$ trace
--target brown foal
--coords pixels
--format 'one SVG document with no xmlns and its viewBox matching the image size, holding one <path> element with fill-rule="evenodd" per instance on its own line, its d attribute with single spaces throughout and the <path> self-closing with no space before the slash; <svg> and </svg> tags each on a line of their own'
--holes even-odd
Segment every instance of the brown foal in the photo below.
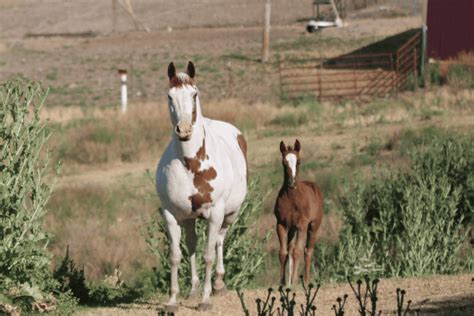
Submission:
<svg viewBox="0 0 474 316">
<path fill-rule="evenodd" d="M 277 198 L 274 211 L 277 221 L 277 233 L 280 244 L 279 258 L 280 262 L 280 284 L 285 285 L 286 275 L 285 271 L 287 262 L 289 261 L 289 276 L 287 286 L 290 286 L 296 283 L 298 275 L 298 266 L 300 258 L 304 251 L 305 268 L 304 271 L 304 281 L 307 285 L 309 279 L 311 259 L 313 255 L 317 232 L 322 220 L 323 214 L 323 197 L 320 189 L 315 183 L 307 181 L 300 181 L 298 177 L 298 169 L 300 162 L 300 151 L 301 147 L 300 142 L 296 140 L 293 148 L 290 146 L 286 147 L 283 141 L 280 144 L 284 174 L 284 181 Z"/>
</svg>

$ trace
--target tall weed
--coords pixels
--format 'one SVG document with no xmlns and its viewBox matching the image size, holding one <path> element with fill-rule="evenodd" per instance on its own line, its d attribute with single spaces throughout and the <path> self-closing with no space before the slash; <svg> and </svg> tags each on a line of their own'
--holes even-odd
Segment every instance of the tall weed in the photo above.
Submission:
<svg viewBox="0 0 474 316">
<path fill-rule="evenodd" d="M 53 189 L 47 184 L 48 168 L 50 153 L 45 146 L 49 136 L 44 124 L 40 123 L 39 113 L 45 101 L 47 93 L 38 83 L 19 77 L 1 84 L 0 89 L 0 205 L 0 293 L 3 298 L 12 300 L 15 305 L 40 312 L 56 309 L 60 296 L 52 296 L 58 288 L 49 268 L 50 256 L 46 249 L 49 239 L 42 226 L 43 219 L 48 211 L 46 205 Z"/>
</svg>

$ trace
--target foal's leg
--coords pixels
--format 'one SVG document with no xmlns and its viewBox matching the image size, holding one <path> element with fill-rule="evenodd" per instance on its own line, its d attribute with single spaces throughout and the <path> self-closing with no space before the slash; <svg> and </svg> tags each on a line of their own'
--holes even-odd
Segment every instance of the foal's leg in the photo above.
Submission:
<svg viewBox="0 0 474 316">
<path fill-rule="evenodd" d="M 204 289 L 203 298 L 201 303 L 198 308 L 200 310 L 209 310 L 212 306 L 210 303 L 210 297 L 212 289 L 211 279 L 212 275 L 212 268 L 216 253 L 216 246 L 220 229 L 221 229 L 224 217 L 224 207 L 216 207 L 211 211 L 211 215 L 208 219 L 208 227 L 207 238 L 208 238 L 204 256 L 205 264 L 205 272 Z"/>
<path fill-rule="evenodd" d="M 189 298 L 193 298 L 197 297 L 200 281 L 197 273 L 196 258 L 196 254 L 197 238 L 195 229 L 195 225 L 196 219 L 189 219 L 184 222 L 183 225 L 185 229 L 186 245 L 189 252 L 190 257 L 191 273 L 191 278 L 192 286 L 191 290 L 189 294 Z"/>
<path fill-rule="evenodd" d="M 292 279 L 292 283 L 296 285 L 298 281 L 298 275 L 299 261 L 304 251 L 304 248 L 306 239 L 307 229 L 307 225 L 301 225 L 304 227 L 298 227 L 298 229 L 296 243 L 293 253 L 293 265 L 294 263 L 291 279 Z"/>
<path fill-rule="evenodd" d="M 288 234 L 287 245 L 289 254 L 288 255 L 288 278 L 287 287 L 291 287 L 292 285 L 293 266 L 294 264 L 293 255 L 295 246 L 295 242 L 294 241 L 296 233 L 296 229 L 292 228 L 290 228 L 288 232 Z"/>
<path fill-rule="evenodd" d="M 321 222 L 313 221 L 308 226 L 307 240 L 306 244 L 305 253 L 305 265 L 304 282 L 307 284 L 309 280 L 310 271 L 311 265 L 311 260 L 313 256 L 314 251 L 314 247 L 317 239 L 317 232 Z"/>
<path fill-rule="evenodd" d="M 170 298 L 167 304 L 167 309 L 171 312 L 176 311 L 177 307 L 176 298 L 179 292 L 178 275 L 178 268 L 180 264 L 182 255 L 180 248 L 181 228 L 173 215 L 166 209 L 162 209 L 162 214 L 165 220 L 166 225 L 170 242 L 170 253 L 171 275 L 171 279 Z"/>
<path fill-rule="evenodd" d="M 287 244 L 288 234 L 287 230 L 285 226 L 279 223 L 277 223 L 276 229 L 280 245 L 279 255 L 280 267 L 280 285 L 285 285 L 286 273 L 286 265 L 288 258 L 288 246 Z"/>
</svg>

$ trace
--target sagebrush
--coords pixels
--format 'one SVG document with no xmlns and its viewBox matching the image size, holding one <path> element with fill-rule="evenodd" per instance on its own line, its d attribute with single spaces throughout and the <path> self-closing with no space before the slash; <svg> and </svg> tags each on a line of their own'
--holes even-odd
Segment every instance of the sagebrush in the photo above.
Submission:
<svg viewBox="0 0 474 316">
<path fill-rule="evenodd" d="M 429 146 L 419 148 L 412 153 L 412 165 L 409 170 L 399 171 L 375 169 L 371 180 L 356 179 L 347 189 L 341 203 L 345 225 L 340 234 L 340 241 L 334 246 L 318 244 L 319 278 L 342 280 L 349 276 L 358 276 L 366 274 L 379 277 L 406 276 L 416 276 L 432 274 L 452 274 L 472 267 L 473 252 L 471 248 L 465 250 L 464 258 L 461 257 L 461 249 L 465 241 L 467 233 L 472 226 L 474 195 L 474 142 L 472 137 L 444 137 L 433 140 Z"/>
<path fill-rule="evenodd" d="M 46 248 L 50 238 L 43 229 L 42 220 L 48 211 L 46 204 L 52 192 L 52 186 L 48 185 L 47 177 L 50 170 L 48 166 L 50 153 L 46 147 L 46 143 L 50 135 L 46 129 L 46 125 L 40 122 L 39 114 L 48 93 L 38 83 L 19 77 L 0 85 L 0 142 L 1 146 L 0 159 L 0 291 L 0 303 L 10 303 L 27 310 L 35 310 L 41 312 L 56 309 L 59 299 L 73 304 L 75 300 L 69 300 L 66 295 L 59 294 L 57 285 L 50 270 L 50 256 Z"/>
</svg>

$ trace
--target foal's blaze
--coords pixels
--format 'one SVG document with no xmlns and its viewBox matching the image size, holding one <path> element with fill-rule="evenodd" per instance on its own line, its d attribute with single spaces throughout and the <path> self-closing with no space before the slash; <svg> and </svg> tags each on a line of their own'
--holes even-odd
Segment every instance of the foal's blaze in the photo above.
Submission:
<svg viewBox="0 0 474 316">
<path fill-rule="evenodd" d="M 295 141 L 294 149 L 290 146 L 285 146 L 282 140 L 280 144 L 280 151 L 282 155 L 282 160 L 284 168 L 285 183 L 287 183 L 291 188 L 295 188 L 296 182 L 296 178 L 298 174 L 298 169 L 300 162 L 299 154 L 301 146 L 298 140 Z"/>
<path fill-rule="evenodd" d="M 191 202 L 192 211 L 197 212 L 204 204 L 212 202 L 211 194 L 214 189 L 209 182 L 217 177 L 217 171 L 212 167 L 208 167 L 210 168 L 204 170 L 200 170 L 201 162 L 208 159 L 206 152 L 205 145 L 205 140 L 203 139 L 202 145 L 197 152 L 195 157 L 192 158 L 184 157 L 185 165 L 188 170 L 194 174 L 193 183 L 198 192 L 188 197 Z"/>
<path fill-rule="evenodd" d="M 246 172 L 247 184 L 248 182 L 248 169 L 247 152 L 247 144 L 245 139 L 242 134 L 240 134 L 237 136 L 237 140 L 240 148 L 244 156 L 246 164 Z"/>
</svg>

